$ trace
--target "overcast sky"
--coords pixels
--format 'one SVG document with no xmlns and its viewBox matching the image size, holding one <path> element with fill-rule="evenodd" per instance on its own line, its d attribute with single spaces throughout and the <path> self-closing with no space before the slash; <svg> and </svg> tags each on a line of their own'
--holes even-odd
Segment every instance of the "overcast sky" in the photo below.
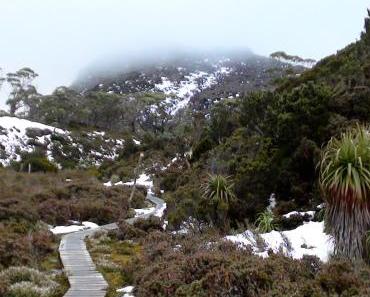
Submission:
<svg viewBox="0 0 370 297">
<path fill-rule="evenodd" d="M 26 66 L 31 67 L 41 75 L 36 84 L 41 92 L 50 92 L 57 86 L 70 84 L 76 77 L 79 71 L 95 60 L 108 56 L 135 50 L 159 50 L 163 48 L 219 48 L 248 47 L 256 53 L 266 55 L 278 50 L 283 50 L 289 53 L 318 59 L 335 52 L 349 43 L 357 39 L 363 27 L 363 20 L 370 5 L 368 0 L 133 0 L 0 0 L 0 66 L 7 72 Z"/>
</svg>

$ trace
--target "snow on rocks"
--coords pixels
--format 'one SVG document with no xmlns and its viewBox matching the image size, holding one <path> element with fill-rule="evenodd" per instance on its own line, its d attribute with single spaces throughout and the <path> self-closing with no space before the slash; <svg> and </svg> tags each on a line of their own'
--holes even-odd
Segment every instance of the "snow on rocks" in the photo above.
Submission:
<svg viewBox="0 0 370 297">
<path fill-rule="evenodd" d="M 52 233 L 56 235 L 61 234 L 65 234 L 79 231 L 91 229 L 96 229 L 100 227 L 96 224 L 91 222 L 85 221 L 78 225 L 77 224 L 66 226 L 56 226 L 49 229 Z"/>
<path fill-rule="evenodd" d="M 302 216 L 306 216 L 306 215 L 310 217 L 310 219 L 313 219 L 315 215 L 316 212 L 314 211 L 309 211 L 303 212 L 293 211 L 288 213 L 282 216 L 285 218 L 290 218 L 292 216 L 297 215 Z"/>
<path fill-rule="evenodd" d="M 241 234 L 229 236 L 226 236 L 226 239 L 238 244 L 250 246 L 252 247 L 254 253 L 263 257 L 267 257 L 269 248 L 276 253 L 281 251 L 286 255 L 298 260 L 304 256 L 302 255 L 311 255 L 319 257 L 324 262 L 328 261 L 330 255 L 333 251 L 334 246 L 330 237 L 324 233 L 324 222 L 308 222 L 293 230 L 280 232 L 274 231 L 258 235 L 263 239 L 266 247 L 262 250 L 258 247 L 256 237 L 250 230 L 248 230 Z"/>
<path fill-rule="evenodd" d="M 125 294 L 121 297 L 134 297 L 133 293 L 132 293 L 134 289 L 134 286 L 127 286 L 120 289 L 118 289 L 115 291 L 119 293 L 123 293 Z"/>
</svg>

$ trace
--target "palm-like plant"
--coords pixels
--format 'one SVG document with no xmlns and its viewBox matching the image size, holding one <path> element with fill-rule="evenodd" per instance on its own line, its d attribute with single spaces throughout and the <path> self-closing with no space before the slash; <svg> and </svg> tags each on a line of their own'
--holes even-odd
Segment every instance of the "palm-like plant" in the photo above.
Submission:
<svg viewBox="0 0 370 297">
<path fill-rule="evenodd" d="M 209 174 L 208 176 L 208 180 L 202 185 L 203 195 L 204 198 L 210 199 L 216 202 L 220 201 L 224 202 L 228 204 L 230 203 L 230 200 L 234 198 L 233 188 L 234 186 L 232 182 L 230 181 L 230 177 L 221 175 L 213 175 Z"/>
<path fill-rule="evenodd" d="M 322 192 L 327 203 L 325 218 L 325 226 L 326 232 L 332 235 L 335 243 L 335 253 L 336 255 L 352 259 L 360 259 L 363 255 L 363 248 L 364 236 L 370 225 L 370 136 L 365 127 L 357 126 L 357 128 L 349 130 L 341 135 L 340 139 L 334 138 L 331 139 L 323 151 L 320 166 L 320 184 Z"/>
<path fill-rule="evenodd" d="M 276 229 L 277 226 L 276 225 L 274 222 L 274 215 L 271 211 L 267 210 L 265 210 L 265 211 L 259 214 L 256 221 L 257 228 L 259 232 L 264 233 L 271 232 L 271 231 Z"/>
<path fill-rule="evenodd" d="M 233 190 L 234 184 L 231 182 L 230 177 L 221 175 L 213 175 L 209 174 L 207 180 L 202 184 L 201 188 L 203 193 L 203 197 L 212 203 L 212 205 L 217 209 L 215 209 L 218 222 L 214 222 L 226 228 L 228 224 L 227 214 L 230 206 L 230 203 L 235 197 Z"/>
</svg>

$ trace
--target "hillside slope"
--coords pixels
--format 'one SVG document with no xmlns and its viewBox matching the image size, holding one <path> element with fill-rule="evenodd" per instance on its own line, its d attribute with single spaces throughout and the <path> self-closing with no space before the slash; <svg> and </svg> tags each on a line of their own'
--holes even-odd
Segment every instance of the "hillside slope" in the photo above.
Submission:
<svg viewBox="0 0 370 297">
<path fill-rule="evenodd" d="M 288 69 L 300 74 L 304 67 L 293 67 L 288 64 L 273 59 L 255 55 L 248 51 L 246 52 L 190 54 L 148 62 L 144 65 L 129 66 L 122 65 L 121 68 L 111 73 L 107 70 L 96 70 L 95 74 L 91 75 L 92 71 L 88 71 L 89 76 L 84 75 L 75 82 L 73 88 L 82 91 L 100 91 L 117 94 L 132 94 L 140 92 L 163 92 L 166 96 L 166 101 L 169 105 L 169 112 L 173 114 L 185 107 L 190 103 L 198 108 L 202 105 L 225 98 L 237 97 L 257 89 L 271 89 L 271 80 L 283 77 Z M 103 69 L 110 68 L 108 63 Z M 117 69 L 117 65 L 111 67 Z"/>
<path fill-rule="evenodd" d="M 179 172 L 173 169 L 164 174 L 163 183 L 165 190 L 174 191 L 168 194 L 171 200 L 169 207 L 174 224 L 195 214 L 202 220 L 209 220 L 208 216 L 212 209 L 206 209 L 200 190 L 201 180 L 209 173 L 222 174 L 233 178 L 237 200 L 231 203 L 228 213 L 232 225 L 236 227 L 245 220 L 254 221 L 258 213 L 262 212 L 268 205 L 271 194 L 275 193 L 278 203 L 277 213 L 282 214 L 299 209 L 308 210 L 322 202 L 321 195 L 317 182 L 317 164 L 320 159 L 321 147 L 332 137 L 357 123 L 370 123 L 370 23 L 368 18 L 365 23 L 365 29 L 359 41 L 350 45 L 336 54 L 324 59 L 311 69 L 304 72 L 299 76 L 289 76 L 282 79 L 274 91 L 260 91 L 241 97 L 236 100 L 225 100 L 216 105 L 205 125 L 192 147 L 192 169 L 181 174 L 187 178 L 176 176 Z"/>
</svg>

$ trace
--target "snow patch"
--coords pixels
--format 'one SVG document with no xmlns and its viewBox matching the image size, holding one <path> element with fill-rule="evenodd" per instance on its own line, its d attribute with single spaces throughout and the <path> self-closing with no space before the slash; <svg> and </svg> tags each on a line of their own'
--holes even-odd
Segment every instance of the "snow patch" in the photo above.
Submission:
<svg viewBox="0 0 370 297">
<path fill-rule="evenodd" d="M 301 259 L 305 255 L 311 255 L 319 257 L 324 262 L 328 261 L 330 255 L 333 251 L 334 247 L 333 243 L 330 237 L 324 233 L 324 222 L 309 222 L 293 230 L 280 232 L 274 231 L 268 233 L 260 234 L 260 236 L 264 241 L 266 245 L 265 249 L 261 251 L 257 246 L 256 237 L 250 230 L 248 230 L 241 234 L 229 236 L 226 236 L 226 239 L 238 244 L 246 245 L 252 247 L 254 253 L 263 257 L 266 257 L 269 249 L 276 253 L 281 251 L 286 255 L 296 259 Z"/>
<path fill-rule="evenodd" d="M 146 187 L 149 193 L 152 194 L 153 194 L 153 182 L 150 176 L 144 173 L 140 175 L 136 181 L 136 185 L 142 186 Z M 130 181 L 122 184 L 128 186 L 132 186 L 134 185 L 134 181 Z"/>
<path fill-rule="evenodd" d="M 307 215 L 312 219 L 313 217 L 314 219 L 315 211 L 309 211 L 303 212 L 293 211 L 288 213 L 282 216 L 285 218 L 289 218 L 294 215 L 304 216 Z"/>
<path fill-rule="evenodd" d="M 119 293 L 123 293 L 125 294 L 121 297 L 134 297 L 134 295 L 132 293 L 134 289 L 134 286 L 127 286 L 120 289 L 118 289 L 115 291 Z"/>
<path fill-rule="evenodd" d="M 52 233 L 56 235 L 61 234 L 65 234 L 79 231 L 91 229 L 96 229 L 100 227 L 96 224 L 91 222 L 85 221 L 80 225 L 60 226 L 56 226 L 52 228 L 49 229 Z"/>
<path fill-rule="evenodd" d="M 154 213 L 155 209 L 155 207 L 151 207 L 149 208 L 139 209 L 135 209 L 135 217 L 138 217 L 149 214 Z"/>
</svg>

